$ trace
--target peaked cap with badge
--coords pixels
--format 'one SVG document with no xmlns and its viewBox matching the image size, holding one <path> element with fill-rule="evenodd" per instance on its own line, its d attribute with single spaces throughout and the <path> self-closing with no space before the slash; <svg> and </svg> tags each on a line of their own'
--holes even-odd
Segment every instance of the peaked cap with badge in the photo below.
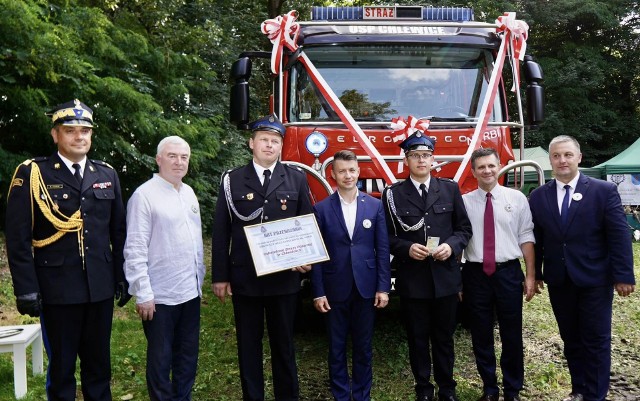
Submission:
<svg viewBox="0 0 640 401">
<path fill-rule="evenodd" d="M 276 133 L 283 137 L 285 136 L 286 128 L 275 115 L 269 115 L 261 118 L 249 124 L 250 130 L 254 132 L 261 131 L 268 131 Z"/>
<path fill-rule="evenodd" d="M 411 151 L 429 151 L 433 152 L 435 150 L 435 146 L 436 140 L 426 135 L 420 131 L 416 131 L 398 145 L 404 150 L 405 154 Z"/>
<path fill-rule="evenodd" d="M 64 103 L 58 105 L 49 113 L 46 114 L 51 117 L 54 125 L 75 126 L 93 127 L 93 110 L 76 98 L 75 100 Z"/>
</svg>

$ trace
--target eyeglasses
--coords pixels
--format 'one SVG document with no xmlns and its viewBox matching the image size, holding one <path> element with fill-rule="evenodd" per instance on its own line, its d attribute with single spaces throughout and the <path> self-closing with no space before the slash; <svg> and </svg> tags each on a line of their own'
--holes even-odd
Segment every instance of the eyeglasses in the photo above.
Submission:
<svg viewBox="0 0 640 401">
<path fill-rule="evenodd" d="M 407 157 L 417 161 L 420 160 L 426 160 L 430 159 L 433 155 L 424 153 L 423 154 L 417 153 L 412 153 L 408 155 L 407 156 Z"/>
</svg>

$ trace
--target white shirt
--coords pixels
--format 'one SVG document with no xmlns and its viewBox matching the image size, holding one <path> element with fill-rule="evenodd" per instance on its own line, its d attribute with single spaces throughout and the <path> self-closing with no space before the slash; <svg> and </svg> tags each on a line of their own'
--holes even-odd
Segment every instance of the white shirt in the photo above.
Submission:
<svg viewBox="0 0 640 401">
<path fill-rule="evenodd" d="M 532 216 L 526 196 L 518 190 L 496 185 L 491 192 L 494 219 L 496 244 L 495 251 L 496 262 L 500 263 L 523 257 L 520 245 L 528 242 L 535 243 L 533 228 Z M 487 192 L 479 188 L 462 196 L 472 227 L 473 235 L 464 251 L 464 256 L 467 261 L 474 262 L 483 262 L 484 222 L 484 215 Z"/>
<path fill-rule="evenodd" d="M 259 165 L 254 161 L 253 160 L 253 164 L 261 184 L 264 184 L 264 178 L 265 180 L 264 172 L 266 169 L 270 170 L 272 176 L 276 163 L 272 164 L 269 168 L 265 168 Z"/>
<path fill-rule="evenodd" d="M 348 203 L 338 192 L 339 200 L 340 198 L 341 207 L 348 233 L 350 238 L 352 238 L 355 226 L 356 220 L 358 192 L 356 196 L 352 202 Z"/>
<path fill-rule="evenodd" d="M 422 196 L 422 191 L 420 188 L 421 183 L 410 177 L 410 179 L 413 184 L 420 195 Z M 430 181 L 430 176 L 424 183 L 425 186 L 428 193 Z"/>
<path fill-rule="evenodd" d="M 198 201 L 191 187 L 183 183 L 178 191 L 157 173 L 152 178 L 137 188 L 127 204 L 127 236 L 124 249 L 125 265 L 125 274 L 130 286 L 128 292 L 137 298 L 136 303 L 142 303 L 153 300 L 156 304 L 175 305 L 183 303 L 202 295 L 202 288 L 205 272 L 200 211 Z"/>
<path fill-rule="evenodd" d="M 562 204 L 565 194 L 565 190 L 564 186 L 569 184 L 570 188 L 567 190 L 570 192 L 569 197 L 569 201 L 568 206 L 570 206 L 572 199 L 574 193 L 580 176 L 578 173 L 571 181 L 566 184 L 561 182 L 556 179 L 556 187 L 558 207 L 560 214 L 562 209 Z"/>
<path fill-rule="evenodd" d="M 73 162 L 63 156 L 58 152 L 58 155 L 63 162 L 67 167 L 72 174 L 73 175 L 75 175 L 75 170 L 72 165 L 76 163 L 75 162 Z M 84 175 L 85 167 L 87 159 L 85 156 L 81 161 L 77 162 L 80 166 L 80 174 L 82 178 Z"/>
</svg>

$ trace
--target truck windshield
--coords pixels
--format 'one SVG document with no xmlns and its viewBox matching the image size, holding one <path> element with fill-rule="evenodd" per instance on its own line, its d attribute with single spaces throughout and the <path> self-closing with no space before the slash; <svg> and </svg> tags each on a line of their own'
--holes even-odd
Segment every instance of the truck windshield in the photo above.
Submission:
<svg viewBox="0 0 640 401">
<path fill-rule="evenodd" d="M 392 117 L 412 115 L 416 117 L 457 121 L 475 121 L 479 116 L 493 65 L 493 58 L 491 50 L 450 45 L 438 46 L 431 44 L 388 44 L 338 46 L 334 45 L 306 47 L 304 51 L 334 92 L 357 121 L 390 121 Z M 288 119 L 292 122 L 339 121 L 338 115 L 327 103 L 301 64 L 296 62 L 291 70 L 289 86 Z M 503 116 L 498 95 L 489 121 L 503 121 Z"/>
</svg>

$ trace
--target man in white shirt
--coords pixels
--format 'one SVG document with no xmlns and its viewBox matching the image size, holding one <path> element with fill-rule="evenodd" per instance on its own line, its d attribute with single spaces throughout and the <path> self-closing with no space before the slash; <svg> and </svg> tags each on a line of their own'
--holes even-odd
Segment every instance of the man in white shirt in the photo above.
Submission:
<svg viewBox="0 0 640 401">
<path fill-rule="evenodd" d="M 159 142 L 156 159 L 160 171 L 135 191 L 128 203 L 127 212 L 127 238 L 124 250 L 126 278 L 130 285 L 129 292 L 136 297 L 136 310 L 142 320 L 143 328 L 148 342 L 146 374 L 149 396 L 152 401 L 179 400 L 191 400 L 191 391 L 195 380 L 199 345 L 200 307 L 203 280 L 205 275 L 200 211 L 198 201 L 191 187 L 181 181 L 188 172 L 190 153 L 189 144 L 178 136 L 170 136 Z"/>
<path fill-rule="evenodd" d="M 522 298 L 524 281 L 524 293 L 528 302 L 535 294 L 534 236 L 532 218 L 526 197 L 519 191 L 501 186 L 498 182 L 498 173 L 501 167 L 497 151 L 492 148 L 476 149 L 471 156 L 471 172 L 478 182 L 478 189 L 462 196 L 472 226 L 473 234 L 464 252 L 465 263 L 462 271 L 464 298 L 469 314 L 472 342 L 478 371 L 483 381 L 483 394 L 477 401 L 499 401 L 499 388 L 497 383 L 493 328 L 494 309 L 498 319 L 502 344 L 500 364 L 503 376 L 504 401 L 519 401 L 519 392 L 523 389 L 524 375 L 524 362 L 522 334 Z M 524 258 L 526 269 L 526 280 L 520 265 L 519 258 Z M 500 247 L 496 246 L 496 239 L 500 240 Z"/>
</svg>

